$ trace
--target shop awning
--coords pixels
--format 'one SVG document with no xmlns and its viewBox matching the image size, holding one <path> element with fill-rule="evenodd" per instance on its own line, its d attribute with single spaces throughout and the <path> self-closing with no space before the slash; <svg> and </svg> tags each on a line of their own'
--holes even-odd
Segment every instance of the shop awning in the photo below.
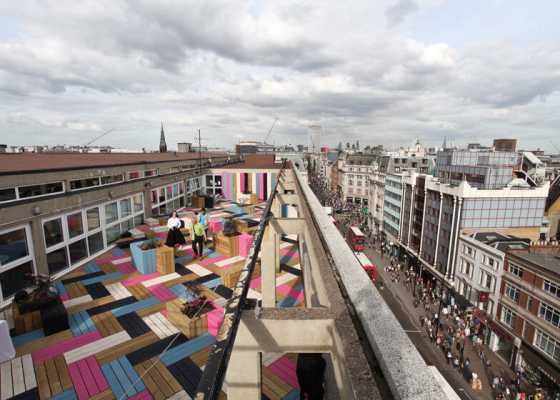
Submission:
<svg viewBox="0 0 560 400">
<path fill-rule="evenodd" d="M 552 381 L 555 385 L 560 385 L 560 370 L 552 364 L 544 355 L 540 355 L 537 351 L 525 344 L 522 344 L 522 356 L 526 362 L 530 364 L 532 367 L 537 369 Z"/>
</svg>

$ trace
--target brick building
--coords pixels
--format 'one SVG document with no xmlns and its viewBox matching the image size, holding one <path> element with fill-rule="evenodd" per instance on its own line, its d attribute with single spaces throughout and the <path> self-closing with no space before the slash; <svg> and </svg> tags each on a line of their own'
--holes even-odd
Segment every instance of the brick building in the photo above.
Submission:
<svg viewBox="0 0 560 400">
<path fill-rule="evenodd" d="M 553 393 L 558 390 L 560 383 L 560 246 L 556 245 L 531 246 L 528 250 L 512 250 L 506 254 L 504 274 L 502 279 L 501 294 L 494 328 L 500 337 L 498 352 L 512 368 L 522 370 L 529 381 L 539 384 Z"/>
</svg>

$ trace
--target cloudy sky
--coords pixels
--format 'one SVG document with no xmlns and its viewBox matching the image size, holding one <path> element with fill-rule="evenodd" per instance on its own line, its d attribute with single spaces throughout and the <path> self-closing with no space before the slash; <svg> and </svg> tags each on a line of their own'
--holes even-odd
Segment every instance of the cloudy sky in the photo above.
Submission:
<svg viewBox="0 0 560 400">
<path fill-rule="evenodd" d="M 231 146 L 241 140 L 262 140 L 276 117 L 279 121 L 269 139 L 277 144 L 307 143 L 309 124 L 322 124 L 324 145 L 359 140 L 363 144 L 383 144 L 388 147 L 411 143 L 417 137 L 427 145 L 439 145 L 445 135 L 457 144 L 476 141 L 488 144 L 493 137 L 518 137 L 525 148 L 539 147 L 549 149 L 560 144 L 560 2 L 549 0 L 422 0 L 282 1 L 94 0 L 22 0 L 0 2 L 0 144 L 84 144 L 107 129 L 115 130 L 97 143 L 136 149 L 158 147 L 160 121 L 164 122 L 169 148 L 181 141 L 192 141 L 198 128 L 207 146 Z"/>
</svg>

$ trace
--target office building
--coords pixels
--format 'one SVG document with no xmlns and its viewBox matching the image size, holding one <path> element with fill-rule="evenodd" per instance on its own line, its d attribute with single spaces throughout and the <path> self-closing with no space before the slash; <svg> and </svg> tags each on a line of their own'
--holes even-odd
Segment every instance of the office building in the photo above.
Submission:
<svg viewBox="0 0 560 400">
<path fill-rule="evenodd" d="M 451 285 L 455 284 L 456 263 L 458 252 L 458 241 L 461 234 L 470 234 L 482 231 L 494 231 L 532 240 L 539 240 L 543 232 L 543 219 L 545 203 L 549 188 L 548 183 L 535 187 L 527 187 L 526 183 L 519 179 L 511 179 L 509 184 L 499 189 L 479 189 L 470 185 L 469 181 L 463 180 L 458 185 L 454 183 L 445 183 L 432 176 L 405 173 L 403 180 L 403 207 L 400 219 L 399 233 L 400 242 L 406 250 L 416 258 L 437 277 Z M 422 201 L 419 201 L 418 189 L 423 187 Z"/>
<path fill-rule="evenodd" d="M 458 185 L 463 181 L 467 181 L 472 187 L 483 189 L 497 189 L 505 187 L 512 179 L 514 175 L 514 170 L 518 164 L 518 156 L 516 152 L 480 151 L 476 151 L 452 149 L 445 149 L 437 153 L 437 175 L 442 183 Z"/>
</svg>

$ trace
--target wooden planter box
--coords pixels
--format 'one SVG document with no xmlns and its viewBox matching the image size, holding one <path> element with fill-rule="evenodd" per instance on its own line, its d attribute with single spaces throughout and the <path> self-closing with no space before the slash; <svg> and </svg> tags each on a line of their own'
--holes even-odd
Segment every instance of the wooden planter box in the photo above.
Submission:
<svg viewBox="0 0 560 400">
<path fill-rule="evenodd" d="M 168 318 L 173 324 L 178 329 L 189 339 L 199 336 L 207 332 L 208 328 L 207 313 L 205 313 L 194 318 L 189 318 L 181 311 L 183 307 L 184 301 L 181 299 L 176 299 L 166 303 L 166 306 L 168 314 Z"/>
<path fill-rule="evenodd" d="M 221 277 L 223 281 L 225 286 L 229 288 L 233 288 L 237 282 L 243 268 L 246 262 L 240 262 L 239 264 L 231 267 L 225 268 L 220 268 L 217 274 Z"/>
<path fill-rule="evenodd" d="M 232 257 L 238 255 L 239 251 L 238 242 L 238 235 L 230 236 L 225 236 L 221 233 L 214 236 L 214 250 L 227 256 Z"/>
<path fill-rule="evenodd" d="M 13 301 L 12 306 L 12 310 L 15 332 L 16 330 L 16 335 L 24 334 L 25 333 L 42 328 L 42 321 L 41 317 L 40 310 L 33 311 L 28 313 L 20 314 L 18 306 Z"/>
<path fill-rule="evenodd" d="M 205 206 L 205 197 L 201 196 L 193 196 L 192 199 L 192 207 L 195 208 L 204 208 Z"/>
<path fill-rule="evenodd" d="M 156 249 L 143 250 L 139 247 L 145 242 L 135 242 L 130 245 L 130 250 L 132 259 L 135 266 L 137 270 L 143 274 L 146 274 L 154 272 L 157 270 L 156 265 Z"/>
<path fill-rule="evenodd" d="M 236 219 L 234 223 L 235 223 L 236 232 L 245 233 L 249 232 L 249 226 L 247 221 L 243 219 Z"/>
<path fill-rule="evenodd" d="M 164 245 L 156 249 L 156 267 L 157 271 L 163 275 L 168 274 L 175 272 L 175 265 L 174 248 L 170 247 Z"/>
</svg>

